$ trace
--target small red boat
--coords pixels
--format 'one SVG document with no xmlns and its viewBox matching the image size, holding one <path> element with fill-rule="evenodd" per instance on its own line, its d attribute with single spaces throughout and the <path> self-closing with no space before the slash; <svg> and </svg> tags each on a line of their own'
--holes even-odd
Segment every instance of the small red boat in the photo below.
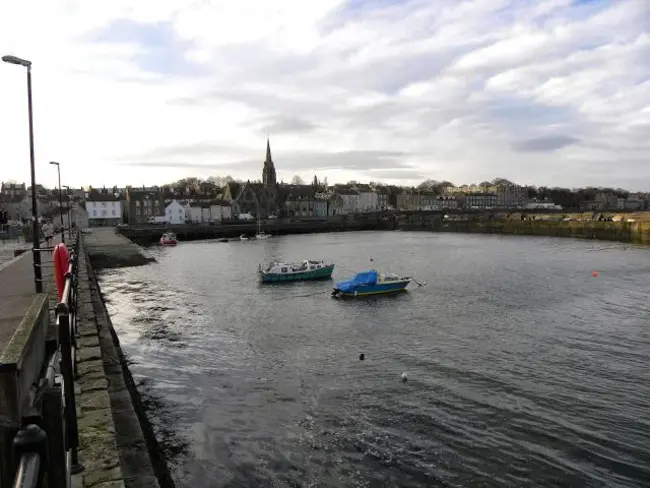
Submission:
<svg viewBox="0 0 650 488">
<path fill-rule="evenodd" d="M 162 235 L 159 241 L 160 245 L 167 246 L 175 246 L 179 243 L 174 233 L 170 232 L 167 232 Z"/>
</svg>

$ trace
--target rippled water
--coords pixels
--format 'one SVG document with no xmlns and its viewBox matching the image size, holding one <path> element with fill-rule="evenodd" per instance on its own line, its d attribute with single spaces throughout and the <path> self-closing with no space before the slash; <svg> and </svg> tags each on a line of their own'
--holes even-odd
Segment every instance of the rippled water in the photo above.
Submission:
<svg viewBox="0 0 650 488">
<path fill-rule="evenodd" d="M 150 409 L 150 414 L 178 487 L 313 486 L 604 487 L 650 486 L 650 249 L 611 243 L 563 239 L 396 232 L 365 232 L 282 237 L 258 242 L 194 242 L 155 250 L 158 264 L 102 273 L 101 283 L 115 325 Z M 329 282 L 260 287 L 255 278 L 256 263 L 270 259 L 332 258 L 336 263 L 335 280 L 370 266 L 412 275 L 427 286 L 411 285 L 409 294 L 350 301 L 331 299 Z M 400 383 L 401 373 L 408 372 L 409 382 Z"/>
</svg>

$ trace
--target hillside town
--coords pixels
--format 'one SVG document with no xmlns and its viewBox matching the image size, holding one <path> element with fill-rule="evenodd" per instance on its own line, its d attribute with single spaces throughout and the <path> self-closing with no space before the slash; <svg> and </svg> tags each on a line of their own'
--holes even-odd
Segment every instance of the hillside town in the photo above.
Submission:
<svg viewBox="0 0 650 488">
<path fill-rule="evenodd" d="M 267 139 L 266 156 L 262 166 L 262 178 L 258 181 L 237 181 L 229 177 L 207 179 L 189 178 L 167 185 L 146 187 L 60 188 L 50 189 L 36 185 L 37 207 L 39 218 L 50 220 L 56 225 L 63 220 L 61 214 L 73 225 L 84 227 L 128 225 L 144 225 L 153 223 L 182 224 L 213 224 L 225 221 L 280 218 L 321 219 L 334 216 L 386 211 L 484 210 L 495 209 L 529 210 L 534 209 L 595 211 L 604 210 L 644 210 L 649 208 L 650 195 L 646 193 L 630 193 L 620 189 L 587 188 L 570 190 L 566 189 L 522 186 L 501 178 L 476 184 L 456 186 L 451 182 L 425 181 L 417 187 L 396 186 L 373 182 L 368 183 L 352 182 L 331 185 L 315 176 L 311 183 L 305 184 L 296 176 L 290 184 L 278 182 L 270 145 Z M 24 183 L 2 182 L 0 193 L 0 224 L 26 223 L 31 217 L 31 188 Z"/>
</svg>

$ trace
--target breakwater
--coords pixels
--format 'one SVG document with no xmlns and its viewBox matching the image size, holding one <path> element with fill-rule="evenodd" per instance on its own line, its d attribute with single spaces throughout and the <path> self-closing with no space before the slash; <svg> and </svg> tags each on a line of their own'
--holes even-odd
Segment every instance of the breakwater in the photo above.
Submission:
<svg viewBox="0 0 650 488">
<path fill-rule="evenodd" d="M 440 218 L 425 219 L 405 221 L 400 222 L 399 228 L 403 230 L 426 230 L 438 232 L 484 233 L 493 234 L 542 236 L 593 239 L 634 243 L 650 245 L 650 221 L 628 222 L 596 221 L 563 221 L 541 220 L 503 219 L 479 220 L 447 220 Z"/>
<path fill-rule="evenodd" d="M 103 237 L 112 243 L 110 233 L 93 237 L 91 246 L 82 246 L 79 275 L 81 304 L 80 314 L 90 316 L 93 320 L 81 320 L 80 325 L 80 354 L 79 375 L 81 416 L 79 420 L 80 444 L 98 461 L 91 463 L 95 471 L 84 473 L 84 487 L 93 486 L 100 481 L 123 481 L 125 488 L 174 487 L 145 413 L 141 400 L 102 297 L 92 262 L 104 262 L 104 249 L 98 237 Z M 120 250 L 125 258 L 121 266 L 127 266 L 134 261 L 137 249 L 127 244 L 120 248 L 114 244 L 112 248 L 112 256 L 119 256 Z M 83 463 L 86 458 L 86 453 L 82 449 L 80 456 Z M 94 258 L 95 251 L 101 255 L 100 261 Z M 117 267 L 114 261 L 111 267 Z"/>
<path fill-rule="evenodd" d="M 111 227 L 101 227 L 84 231 L 83 236 L 84 245 L 87 250 L 89 259 L 94 270 L 144 265 L 155 260 L 153 257 L 147 256 L 139 246 L 121 234 Z"/>
</svg>

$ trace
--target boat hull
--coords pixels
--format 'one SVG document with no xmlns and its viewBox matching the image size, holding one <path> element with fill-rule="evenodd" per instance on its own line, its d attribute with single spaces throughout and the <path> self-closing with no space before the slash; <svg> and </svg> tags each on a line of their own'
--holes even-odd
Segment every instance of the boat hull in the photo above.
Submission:
<svg viewBox="0 0 650 488">
<path fill-rule="evenodd" d="M 260 281 L 263 283 L 274 283 L 296 281 L 307 281 L 311 280 L 330 279 L 335 265 L 330 265 L 321 268 L 295 273 L 285 274 L 260 272 Z"/>
<path fill-rule="evenodd" d="M 403 292 L 405 292 L 410 280 L 401 280 L 387 283 L 380 283 L 369 285 L 364 285 L 360 286 L 353 291 L 345 292 L 335 287 L 332 294 L 336 297 L 343 297 L 350 298 L 368 296 L 385 295 Z"/>
<path fill-rule="evenodd" d="M 160 243 L 160 245 L 165 246 L 175 246 L 179 243 L 175 240 L 165 241 L 161 240 Z"/>
</svg>

